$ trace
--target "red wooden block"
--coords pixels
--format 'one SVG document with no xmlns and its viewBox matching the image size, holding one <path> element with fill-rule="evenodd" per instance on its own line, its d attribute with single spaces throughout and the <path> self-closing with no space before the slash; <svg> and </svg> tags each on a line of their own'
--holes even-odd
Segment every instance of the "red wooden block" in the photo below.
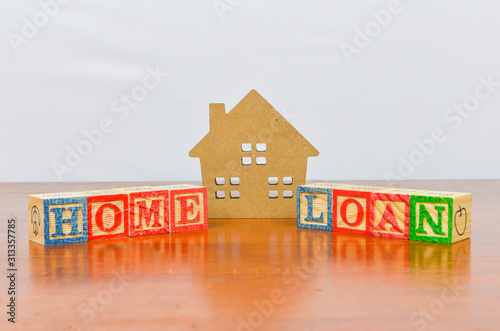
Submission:
<svg viewBox="0 0 500 331">
<path fill-rule="evenodd" d="M 369 224 L 370 208 L 370 203 L 371 193 L 367 191 L 339 190 L 333 189 L 333 231 L 353 233 L 364 234 L 370 234 Z"/>
<path fill-rule="evenodd" d="M 169 191 L 165 190 L 159 191 L 147 191 L 131 192 L 129 196 L 130 232 L 130 236 L 137 236 L 168 233 L 169 223 Z"/>
<path fill-rule="evenodd" d="M 207 195 L 207 188 L 203 187 L 195 188 L 173 190 L 170 191 L 170 203 L 171 215 L 169 227 L 169 232 L 179 232 L 199 230 L 203 230 L 208 228 Z"/>
<path fill-rule="evenodd" d="M 129 226 L 128 197 L 126 194 L 116 194 L 116 192 L 106 191 L 93 191 L 91 192 L 86 192 L 87 196 L 88 214 L 88 240 L 109 239 L 115 238 L 128 237 L 130 228 Z"/>
<path fill-rule="evenodd" d="M 371 204 L 370 208 L 369 227 L 372 235 L 376 236 L 403 239 L 409 239 L 410 198 L 410 195 L 406 194 L 399 194 L 399 192 L 403 193 L 404 190 L 390 189 L 372 193 L 370 204 Z"/>
<path fill-rule="evenodd" d="M 206 186 L 205 187 L 194 188 L 175 190 L 170 191 L 170 216 L 169 232 L 179 232 L 200 230 L 204 230 L 208 228 L 207 190 Z"/>
</svg>

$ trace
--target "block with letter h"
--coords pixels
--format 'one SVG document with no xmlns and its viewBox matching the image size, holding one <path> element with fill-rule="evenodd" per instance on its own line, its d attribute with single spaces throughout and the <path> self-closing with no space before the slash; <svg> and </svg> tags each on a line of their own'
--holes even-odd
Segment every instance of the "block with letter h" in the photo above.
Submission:
<svg viewBox="0 0 500 331">
<path fill-rule="evenodd" d="M 87 214 L 87 198 L 77 193 L 57 193 L 55 194 L 44 194 L 32 195 L 28 197 L 29 227 L 29 239 L 43 245 L 53 245 L 84 242 L 88 241 Z"/>
<path fill-rule="evenodd" d="M 452 243 L 470 238 L 471 222 L 471 194 L 467 193 L 443 192 L 376 187 L 340 184 L 319 183 L 298 187 L 297 222 L 298 227 L 364 234 L 383 237 L 447 243 Z"/>
<path fill-rule="evenodd" d="M 124 237 L 208 229 L 207 198 L 207 188 L 188 184 L 153 187 L 146 186 L 82 192 L 32 195 L 28 196 L 29 226 L 29 239 L 43 245 L 53 245 L 69 243 L 84 242 L 91 240 L 120 238 Z"/>
</svg>

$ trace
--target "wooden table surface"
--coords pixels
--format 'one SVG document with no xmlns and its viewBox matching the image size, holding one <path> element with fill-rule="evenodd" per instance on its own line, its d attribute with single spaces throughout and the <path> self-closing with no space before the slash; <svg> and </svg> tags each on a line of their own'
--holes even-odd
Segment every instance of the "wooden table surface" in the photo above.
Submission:
<svg viewBox="0 0 500 331">
<path fill-rule="evenodd" d="M 171 330 L 330 330 L 334 329 L 399 330 L 498 330 L 500 319 L 500 259 L 499 220 L 500 181 L 496 180 L 476 181 L 405 181 L 397 187 L 469 192 L 473 194 L 472 239 L 452 245 L 429 243 L 299 229 L 294 219 L 209 220 L 209 230 L 187 233 L 169 234 L 46 247 L 28 241 L 27 194 L 85 190 L 137 185 L 139 183 L 44 183 L 0 184 L 0 253 L 0 299 L 1 313 L 0 330 Z M 15 326 L 7 322 L 8 289 L 6 232 L 8 217 L 17 218 L 17 322 Z M 387 183 L 371 181 L 363 184 L 382 185 Z"/>
</svg>

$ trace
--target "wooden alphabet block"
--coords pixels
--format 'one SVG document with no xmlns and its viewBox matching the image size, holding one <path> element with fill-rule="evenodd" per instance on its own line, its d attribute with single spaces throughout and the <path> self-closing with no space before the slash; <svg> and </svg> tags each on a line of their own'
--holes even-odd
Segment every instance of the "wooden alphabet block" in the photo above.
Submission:
<svg viewBox="0 0 500 331">
<path fill-rule="evenodd" d="M 332 190 L 328 188 L 315 186 L 299 186 L 297 190 L 297 226 L 301 228 L 325 230 L 332 231 L 332 205 L 333 201 L 332 194 Z"/>
<path fill-rule="evenodd" d="M 333 189 L 333 231 L 354 233 L 363 234 L 371 234 L 370 230 L 371 200 L 372 191 L 383 189 L 384 188 L 378 187 L 351 185 L 343 185 L 342 187 Z"/>
<path fill-rule="evenodd" d="M 112 190 L 101 190 L 97 191 L 82 192 L 87 196 L 88 214 L 88 240 L 108 239 L 117 238 L 128 237 L 130 232 L 129 219 L 129 205 L 128 194 L 120 194 Z"/>
<path fill-rule="evenodd" d="M 203 187 L 181 188 L 170 187 L 169 189 L 170 193 L 170 211 L 169 232 L 173 233 L 178 232 L 201 230 L 204 230 L 208 228 L 207 189 Z"/>
<path fill-rule="evenodd" d="M 471 228 L 471 211 L 472 197 L 470 193 L 441 192 L 433 191 L 429 191 L 411 197 L 410 218 L 410 239 L 414 240 L 446 243 L 451 244 L 465 239 L 470 238 Z"/>
<path fill-rule="evenodd" d="M 86 242 L 88 238 L 87 201 L 86 196 L 76 193 L 59 193 L 55 194 L 46 194 L 32 195 L 28 196 L 29 230 L 29 239 L 43 245 L 53 245 L 82 242 Z"/>
<path fill-rule="evenodd" d="M 303 228 L 329 230 L 362 234 L 367 234 L 383 237 L 445 243 L 454 243 L 471 237 L 471 193 L 465 193 L 428 191 L 328 183 L 317 183 L 298 187 L 297 192 L 297 226 Z"/>
<path fill-rule="evenodd" d="M 371 213 L 369 221 L 370 223 L 369 227 L 372 235 L 376 236 L 403 239 L 409 239 L 410 204 L 410 199 L 412 195 L 424 192 L 419 190 L 395 189 L 386 189 L 373 192 L 371 200 Z"/>
<path fill-rule="evenodd" d="M 169 211 L 169 191 L 165 190 L 154 190 L 150 187 L 139 187 L 135 188 L 116 189 L 115 191 L 124 194 L 128 194 L 129 207 L 129 236 L 133 237 L 137 236 L 157 234 L 168 233 Z"/>
</svg>

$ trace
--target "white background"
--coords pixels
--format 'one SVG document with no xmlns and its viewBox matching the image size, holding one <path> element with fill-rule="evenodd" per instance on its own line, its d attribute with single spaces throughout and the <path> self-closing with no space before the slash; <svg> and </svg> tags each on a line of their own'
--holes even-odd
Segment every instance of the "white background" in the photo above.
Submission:
<svg viewBox="0 0 500 331">
<path fill-rule="evenodd" d="M 392 8 L 389 1 L 312 1 L 269 0 L 137 1 L 72 1 L 52 7 L 52 17 L 46 14 L 38 1 L 3 1 L 0 16 L 0 141 L 0 181 L 139 181 L 201 180 L 199 161 L 188 157 L 188 151 L 208 132 L 208 103 L 224 102 L 228 111 L 252 89 L 256 89 L 302 133 L 322 154 L 309 160 L 308 179 L 385 179 L 388 173 L 410 179 L 500 178 L 499 123 L 500 87 L 479 104 L 461 123 L 445 121 L 443 117 L 447 110 L 474 95 L 481 76 L 500 82 L 500 3 L 491 1 L 402 1 L 383 28 L 371 13 Z M 113 109 L 113 104 L 142 84 L 148 67 L 170 73 L 124 120 Z M 69 166 L 66 160 L 69 148 L 75 150 L 86 139 L 83 130 L 94 130 L 105 117 L 113 122 L 113 128 L 85 157 Z M 360 46 L 357 53 L 347 58 L 341 50 L 342 45 L 354 45 L 356 34 L 368 27 L 372 28 L 369 44 Z M 435 129 L 442 129 L 447 138 L 426 155 L 419 151 L 415 141 L 429 139 Z M 72 170 L 57 176 L 53 166 L 56 162 Z M 404 165 L 413 156 L 414 166 Z M 227 4 L 218 12 L 215 5 Z M 34 30 L 26 26 L 37 23 Z M 53 4 L 55 0 L 42 0 Z"/>
</svg>

